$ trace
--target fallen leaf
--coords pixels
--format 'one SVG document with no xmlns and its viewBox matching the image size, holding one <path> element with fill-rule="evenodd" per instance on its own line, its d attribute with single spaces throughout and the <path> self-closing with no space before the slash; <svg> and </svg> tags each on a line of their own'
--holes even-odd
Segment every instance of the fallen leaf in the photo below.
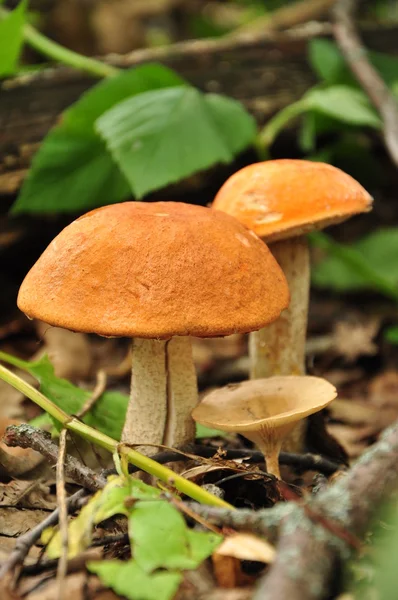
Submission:
<svg viewBox="0 0 398 600">
<path fill-rule="evenodd" d="M 214 553 L 223 556 L 228 556 L 242 560 L 248 560 L 262 562 L 266 564 L 269 564 L 273 562 L 275 557 L 275 548 L 267 541 L 249 533 L 234 533 L 233 535 L 227 536 Z"/>
<path fill-rule="evenodd" d="M 23 509 L 11 507 L 0 507 L 0 535 L 11 537 L 15 537 L 25 533 L 43 521 L 48 515 L 48 511 Z"/>
</svg>

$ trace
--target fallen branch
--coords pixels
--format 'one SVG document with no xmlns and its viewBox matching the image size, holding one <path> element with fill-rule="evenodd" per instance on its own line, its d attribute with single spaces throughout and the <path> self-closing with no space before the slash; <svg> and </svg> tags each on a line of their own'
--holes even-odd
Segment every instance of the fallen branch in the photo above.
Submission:
<svg viewBox="0 0 398 600">
<path fill-rule="evenodd" d="M 49 433 L 28 425 L 22 425 L 18 426 L 9 426 L 3 438 L 4 443 L 8 446 L 13 447 L 18 446 L 22 448 L 31 448 L 44 456 L 49 463 L 53 466 L 57 463 L 58 453 L 58 446 L 53 442 Z M 83 464 L 77 459 L 67 454 L 65 459 L 65 463 L 64 467 L 66 476 L 90 491 L 96 491 L 102 488 L 106 484 L 106 479 L 102 476 Z"/>
<path fill-rule="evenodd" d="M 336 483 L 314 497 L 308 504 L 312 511 L 319 516 L 316 522 L 307 510 L 305 504 L 296 504 L 296 510 L 282 522 L 281 532 L 276 559 L 267 576 L 262 579 L 253 600 L 273 600 L 277 598 L 289 598 L 289 600 L 319 600 L 327 596 L 334 570 L 338 562 L 350 555 L 352 549 L 349 543 L 333 534 L 327 524 L 333 523 L 351 536 L 363 538 L 382 501 L 398 487 L 398 422 L 386 430 L 379 441 L 362 456 L 346 475 L 341 477 Z"/>
<path fill-rule="evenodd" d="M 279 536 L 278 550 L 275 562 L 260 584 L 253 600 L 274 600 L 279 597 L 291 600 L 320 600 L 327 597 L 330 582 L 335 567 L 340 560 L 350 555 L 357 546 L 357 539 L 362 539 L 374 515 L 382 502 L 398 485 L 398 421 L 383 434 L 383 436 L 361 458 L 355 465 L 333 484 L 306 501 L 281 503 L 270 509 L 233 511 L 189 503 L 189 507 L 212 524 L 251 532 L 264 536 L 271 542 L 275 542 Z"/>
<path fill-rule="evenodd" d="M 375 107 L 381 115 L 383 122 L 383 135 L 387 149 L 393 162 L 398 166 L 398 104 L 395 98 L 377 71 L 369 61 L 366 49 L 363 45 L 355 27 L 354 18 L 358 2 L 357 0 L 339 0 L 336 4 L 334 10 L 334 33 L 337 43 L 345 58 L 352 72 Z"/>
</svg>

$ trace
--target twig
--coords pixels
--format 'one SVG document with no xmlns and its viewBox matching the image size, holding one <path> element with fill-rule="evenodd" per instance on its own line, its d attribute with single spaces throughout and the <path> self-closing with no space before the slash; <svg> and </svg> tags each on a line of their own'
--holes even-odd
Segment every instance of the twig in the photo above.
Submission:
<svg viewBox="0 0 398 600">
<path fill-rule="evenodd" d="M 24 448 L 31 448 L 42 454 L 51 465 L 56 464 L 58 456 L 58 447 L 51 439 L 51 435 L 47 432 L 40 430 L 28 425 L 21 425 L 19 426 L 9 426 L 6 431 L 3 440 L 6 445 L 13 447 L 18 446 Z M 70 478 L 90 491 L 96 491 L 104 486 L 106 482 L 105 478 L 88 467 L 84 465 L 74 457 L 67 455 L 65 458 L 65 463 L 64 467 L 66 476 Z"/>
<path fill-rule="evenodd" d="M 344 465 L 332 461 L 319 455 L 309 453 L 301 454 L 282 452 L 279 457 L 280 465 L 291 466 L 300 471 L 306 471 L 313 470 L 328 476 L 339 470 L 344 469 Z M 160 464 L 191 460 L 195 460 L 192 455 L 196 455 L 198 459 L 203 458 L 212 458 L 216 455 L 217 449 L 211 446 L 199 445 L 190 445 L 183 449 L 190 453 L 189 457 L 176 451 L 163 451 L 153 455 L 151 458 Z M 249 449 L 224 449 L 223 459 L 230 460 L 246 458 L 248 463 L 264 463 L 264 456 L 260 451 Z M 104 477 L 115 473 L 114 468 L 101 472 Z M 129 473 L 136 473 L 139 469 L 133 465 L 129 465 Z"/>
<path fill-rule="evenodd" d="M 273 600 L 277 598 L 289 598 L 289 600 L 320 600 L 326 597 L 334 569 L 339 561 L 349 556 L 352 551 L 349 543 L 331 532 L 321 521 L 332 522 L 342 529 L 346 529 L 349 536 L 362 538 L 382 501 L 398 487 L 398 421 L 386 431 L 378 442 L 364 454 L 345 476 L 341 477 L 336 483 L 314 497 L 308 506 L 323 519 L 314 521 L 302 505 L 296 504 L 297 510 L 282 522 L 280 538 L 276 560 L 266 577 L 261 581 L 253 600 Z"/>
<path fill-rule="evenodd" d="M 65 478 L 64 464 L 66 456 L 66 442 L 68 433 L 66 429 L 62 429 L 59 438 L 59 451 L 56 466 L 56 495 L 59 508 L 59 525 L 61 541 L 61 552 L 57 569 L 57 590 L 58 600 L 63 600 L 65 588 L 64 583 L 67 572 L 68 562 L 69 537 L 68 528 L 68 513 L 66 501 Z"/>
<path fill-rule="evenodd" d="M 257 33 L 272 32 L 291 28 L 315 19 L 318 19 L 329 10 L 336 0 L 301 0 L 291 5 L 283 6 L 269 15 L 262 16 L 246 24 L 240 26 L 230 33 L 228 37 L 236 37 L 243 34 L 250 33 Z"/>
<path fill-rule="evenodd" d="M 386 146 L 392 160 L 398 167 L 398 104 L 395 98 L 377 71 L 368 60 L 366 49 L 363 45 L 355 27 L 354 18 L 358 2 L 354 0 L 338 0 L 334 9 L 334 33 L 337 43 L 345 58 L 352 72 L 375 107 L 381 115 L 383 122 L 383 133 Z"/>
<path fill-rule="evenodd" d="M 92 392 L 91 396 L 87 399 L 82 408 L 76 416 L 81 419 L 90 411 L 96 402 L 101 396 L 104 392 L 106 388 L 107 380 L 107 376 L 104 370 L 99 370 L 97 373 L 97 379 L 96 384 Z"/>
<path fill-rule="evenodd" d="M 12 552 L 6 562 L 1 565 L 0 572 L 0 580 L 9 572 L 14 569 L 17 565 L 22 563 L 29 552 L 30 548 L 39 540 L 43 531 L 48 527 L 54 526 L 58 523 L 59 515 L 59 510 L 58 508 L 45 519 L 25 534 L 19 537 Z M 87 491 L 82 489 L 77 492 L 68 498 L 67 503 L 67 508 L 69 513 L 74 513 L 82 504 L 82 502 L 85 498 Z"/>
</svg>

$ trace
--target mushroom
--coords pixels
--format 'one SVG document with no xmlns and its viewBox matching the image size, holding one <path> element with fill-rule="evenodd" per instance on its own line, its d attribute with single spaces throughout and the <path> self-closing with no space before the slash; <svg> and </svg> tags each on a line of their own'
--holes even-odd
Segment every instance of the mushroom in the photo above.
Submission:
<svg viewBox="0 0 398 600">
<path fill-rule="evenodd" d="M 309 300 L 310 272 L 309 250 L 304 234 L 344 221 L 355 214 L 371 210 L 372 198 L 356 180 L 336 167 L 327 164 L 302 160 L 281 159 L 257 163 L 243 168 L 228 179 L 218 193 L 213 203 L 213 209 L 223 211 L 233 216 L 252 230 L 269 245 L 271 251 L 282 269 L 287 279 L 291 296 L 289 307 L 274 324 L 250 335 L 250 377 L 254 378 L 305 373 L 305 346 Z"/>
<path fill-rule="evenodd" d="M 337 395 L 335 387 L 324 379 L 311 376 L 275 376 L 271 378 L 251 380 L 236 384 L 231 384 L 213 391 L 206 395 L 191 413 L 194 420 L 206 426 L 223 431 L 239 433 L 257 445 L 265 457 L 267 471 L 280 479 L 279 462 L 278 458 L 283 441 L 299 422 L 309 415 L 317 412 L 329 404 Z"/>
<path fill-rule="evenodd" d="M 289 293 L 283 273 L 267 248 L 256 235 L 230 216 L 203 207 L 171 202 L 144 203 L 126 202 L 103 207 L 89 212 L 68 225 L 50 244 L 26 276 L 19 291 L 18 306 L 27 315 L 58 327 L 110 337 L 117 336 L 133 337 L 131 395 L 122 437 L 127 443 L 178 446 L 194 439 L 194 423 L 189 413 L 197 402 L 197 384 L 189 336 L 208 337 L 221 336 L 258 329 L 275 320 L 288 305 Z M 144 449 L 150 454 L 157 450 L 153 447 Z"/>
</svg>

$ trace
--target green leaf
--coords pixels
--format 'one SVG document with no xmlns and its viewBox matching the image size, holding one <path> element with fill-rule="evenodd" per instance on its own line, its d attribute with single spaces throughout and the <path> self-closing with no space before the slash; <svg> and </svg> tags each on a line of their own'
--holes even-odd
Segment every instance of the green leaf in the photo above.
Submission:
<svg viewBox="0 0 398 600">
<path fill-rule="evenodd" d="M 47 356 L 42 357 L 39 361 L 31 362 L 24 361 L 0 351 L 0 359 L 16 366 L 28 372 L 39 381 L 42 393 L 69 414 L 77 414 L 91 395 L 90 391 L 84 390 L 61 378 L 55 376 L 53 367 Z M 83 418 L 84 422 L 117 440 L 120 440 L 128 403 L 128 396 L 117 392 L 104 392 L 94 405 L 88 414 Z"/>
<path fill-rule="evenodd" d="M 158 568 L 181 569 L 194 569 L 221 543 L 221 537 L 211 533 L 206 533 L 204 538 L 192 536 L 187 527 L 183 518 L 176 508 L 164 501 L 148 501 L 138 501 L 132 508 L 129 519 L 129 533 L 135 559 L 138 565 L 146 572 L 150 572 Z"/>
<path fill-rule="evenodd" d="M 254 141 L 256 129 L 254 120 L 239 103 L 231 99 L 211 94 L 205 95 L 191 87 L 176 87 L 168 89 L 158 90 L 144 93 L 119 103 L 96 121 L 96 128 L 105 141 L 112 155 L 129 182 L 135 195 L 140 198 L 150 191 L 160 188 L 219 162 L 229 163 L 236 154 Z"/>
<path fill-rule="evenodd" d="M 19 58 L 23 43 L 23 27 L 25 23 L 27 3 L 27 0 L 21 0 L 17 7 L 2 20 L 0 22 L 0 77 L 8 76 L 14 74 L 17 68 Z"/>
<path fill-rule="evenodd" d="M 341 77 L 346 69 L 346 64 L 340 52 L 335 44 L 329 40 L 323 39 L 315 39 L 310 41 L 308 49 L 308 56 L 311 66 L 320 79 L 322 79 L 329 84 L 341 81 Z"/>
<path fill-rule="evenodd" d="M 394 326 L 396 327 L 389 327 L 385 334 L 385 339 L 390 343 L 398 345 L 398 326 Z"/>
<path fill-rule="evenodd" d="M 184 85 L 184 81 L 172 71 L 160 65 L 149 64 L 123 72 L 119 75 L 103 80 L 87 92 L 63 114 L 60 124 L 54 127 L 46 137 L 34 158 L 27 178 L 24 183 L 20 194 L 12 209 L 12 213 L 38 213 L 77 212 L 127 199 L 131 196 L 130 186 L 118 167 L 114 162 L 103 141 L 95 131 L 94 123 L 100 116 L 122 100 L 153 89 Z"/>
<path fill-rule="evenodd" d="M 325 89 L 311 89 L 304 97 L 309 104 L 310 108 L 348 124 L 358 126 L 366 126 L 378 129 L 381 128 L 382 123 L 380 118 L 368 99 L 362 91 L 345 85 L 336 85 Z"/>
<path fill-rule="evenodd" d="M 181 573 L 165 572 L 161 572 L 148 574 L 140 568 L 136 561 L 132 560 L 125 562 L 114 560 L 108 560 L 97 562 L 89 562 L 87 565 L 88 570 L 98 575 L 102 583 L 113 590 L 118 594 L 131 600 L 171 600 L 174 598 L 182 579 Z"/>
<path fill-rule="evenodd" d="M 348 247 L 337 245 L 343 252 L 331 254 L 316 266 L 313 271 L 313 281 L 317 286 L 346 292 L 367 289 L 381 289 L 381 281 L 385 281 L 386 295 L 393 297 L 394 293 L 386 294 L 390 287 L 392 293 L 396 288 L 396 296 L 398 300 L 398 263 L 396 258 L 398 254 L 398 228 L 387 228 L 378 230 Z M 364 270 L 360 269 L 350 261 L 347 252 L 357 254 L 364 264 Z M 375 281 L 373 273 L 380 279 Z"/>
<path fill-rule="evenodd" d="M 226 437 L 227 433 L 222 431 L 207 427 L 201 424 L 197 423 L 196 424 L 196 436 L 194 436 L 198 439 L 216 437 Z"/>
</svg>

